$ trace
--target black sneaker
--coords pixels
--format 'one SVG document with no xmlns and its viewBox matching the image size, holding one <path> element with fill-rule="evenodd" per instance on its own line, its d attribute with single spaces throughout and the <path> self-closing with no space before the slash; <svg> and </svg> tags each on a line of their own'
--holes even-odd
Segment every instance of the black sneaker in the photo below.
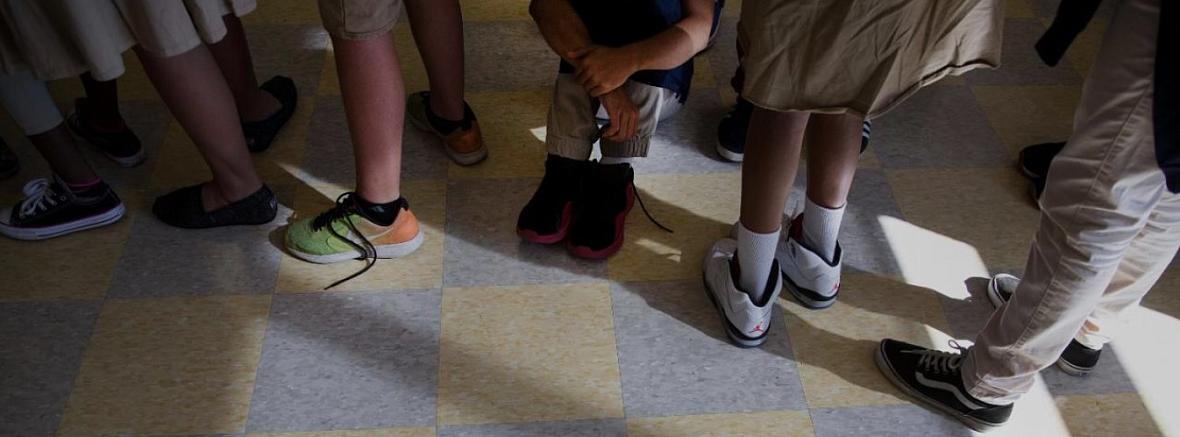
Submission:
<svg viewBox="0 0 1180 437">
<path fill-rule="evenodd" d="M 1038 144 L 1025 147 L 1019 154 L 1018 162 L 1019 168 L 1022 174 L 1031 179 L 1043 179 L 1047 176 L 1049 168 L 1053 159 L 1065 146 L 1066 142 L 1051 142 Z"/>
<path fill-rule="evenodd" d="M 1057 366 L 1064 372 L 1073 376 L 1086 376 L 1096 367 L 1102 349 L 1092 349 L 1074 340 L 1069 344 L 1058 359 Z M 1010 300 L 1019 283 L 1020 279 L 1012 275 L 1004 274 L 997 274 L 989 281 L 988 292 L 989 299 L 993 305 L 997 309 Z"/>
<path fill-rule="evenodd" d="M 931 407 L 953 417 L 976 431 L 984 432 L 1007 423 L 1013 409 L 1012 405 L 992 405 L 979 400 L 970 395 L 963 385 L 961 367 L 964 349 L 953 344 L 960 352 L 945 352 L 933 350 L 891 339 L 886 339 L 881 342 L 876 354 L 876 362 L 881 372 L 902 391 Z"/>
<path fill-rule="evenodd" d="M 274 76 L 261 85 L 259 88 L 275 97 L 281 104 L 281 108 L 276 112 L 265 119 L 258 121 L 241 123 L 247 146 L 250 152 L 258 153 L 268 149 L 279 131 L 292 117 L 297 105 L 297 91 L 293 80 L 284 76 Z"/>
<path fill-rule="evenodd" d="M 257 225 L 271 222 L 277 214 L 277 200 L 274 194 L 265 184 L 255 192 L 248 196 L 216 210 L 208 212 L 204 211 L 201 192 L 202 184 L 185 187 L 159 197 L 154 202 L 152 211 L 155 216 L 167 224 L 181 228 L 198 229 L 237 225 Z"/>
<path fill-rule="evenodd" d="M 6 143 L 0 138 L 0 180 L 6 179 L 11 177 L 18 173 L 20 168 L 17 156 L 11 151 Z"/>
<path fill-rule="evenodd" d="M 717 143 L 716 150 L 723 159 L 733 162 L 742 162 L 744 158 L 744 148 L 749 121 L 753 110 L 753 105 L 745 99 L 739 97 L 733 110 L 722 119 L 717 129 Z"/>
<path fill-rule="evenodd" d="M 108 225 L 118 221 L 125 213 L 125 206 L 109 186 L 101 182 L 80 192 L 74 193 L 59 178 L 53 179 L 36 179 L 29 182 L 23 188 L 25 198 L 12 207 L 0 210 L 0 232 L 11 238 L 22 240 L 41 240 Z"/>
<path fill-rule="evenodd" d="M 1040 210 L 1040 200 L 1045 190 L 1047 179 L 1046 177 L 1040 177 L 1036 178 L 1033 178 L 1030 183 L 1029 194 L 1034 205 Z"/>
<path fill-rule="evenodd" d="M 634 172 L 630 164 L 626 163 L 608 165 L 595 162 L 586 162 L 584 168 L 581 193 L 576 202 L 574 216 L 567 243 L 570 253 L 581 258 L 599 260 L 608 258 L 618 252 L 624 242 L 624 228 L 626 217 L 634 204 L 635 196 L 633 183 Z"/>
<path fill-rule="evenodd" d="M 574 201 L 578 194 L 585 162 L 549 154 L 545 164 L 546 172 L 537 190 L 529 201 L 522 209 L 518 217 L 517 232 L 520 237 L 527 241 L 540 244 L 554 244 L 565 240 L 570 228 L 573 218 Z"/>
<path fill-rule="evenodd" d="M 74 134 L 100 150 L 111 160 L 124 167 L 135 167 L 147 159 L 140 140 L 125 124 L 123 130 L 116 132 L 103 132 L 93 129 L 87 121 L 87 106 L 85 98 L 77 98 L 75 102 L 75 109 L 67 118 L 67 125 Z"/>
<path fill-rule="evenodd" d="M 872 122 L 867 120 L 862 123 L 862 139 L 860 152 L 863 154 L 869 145 L 871 136 L 872 126 Z"/>
</svg>

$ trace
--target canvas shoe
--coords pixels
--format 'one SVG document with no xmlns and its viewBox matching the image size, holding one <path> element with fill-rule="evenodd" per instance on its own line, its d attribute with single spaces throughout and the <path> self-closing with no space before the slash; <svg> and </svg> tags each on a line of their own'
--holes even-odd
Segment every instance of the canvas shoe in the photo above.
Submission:
<svg viewBox="0 0 1180 437">
<path fill-rule="evenodd" d="M 132 130 L 124 125 L 122 130 L 115 132 L 105 132 L 93 129 L 87 121 L 86 98 L 75 99 L 75 110 L 65 118 L 67 126 L 72 133 L 98 149 L 111 160 L 124 167 L 133 167 L 139 165 L 147 158 L 140 140 Z"/>
<path fill-rule="evenodd" d="M 1007 423 L 1013 409 L 1012 405 L 993 405 L 975 398 L 966 389 L 963 383 L 961 366 L 965 349 L 952 342 L 958 352 L 946 352 L 933 350 L 891 339 L 881 340 L 875 355 L 875 361 L 881 372 L 899 389 L 923 403 L 960 421 L 976 431 L 985 432 Z"/>
<path fill-rule="evenodd" d="M 486 159 L 488 155 L 488 150 L 483 140 L 479 124 L 473 111 L 468 104 L 464 101 L 464 119 L 460 121 L 459 126 L 448 132 L 442 132 L 436 126 L 443 120 L 433 113 L 429 106 L 430 92 L 422 91 L 410 95 L 407 99 L 406 112 L 412 125 L 421 131 L 430 133 L 440 138 L 444 146 L 444 150 L 450 159 L 459 165 L 468 166 L 476 164 Z"/>
<path fill-rule="evenodd" d="M 1060 356 L 1056 363 L 1063 372 L 1073 376 L 1086 376 L 1096 367 L 1102 350 L 1089 348 L 1076 340 L 1072 340 Z M 988 286 L 988 298 L 997 310 L 1011 299 L 1021 280 L 1013 275 L 1000 273 L 992 277 Z"/>
<path fill-rule="evenodd" d="M 261 120 L 241 123 L 248 150 L 252 153 L 259 153 L 268 149 L 279 132 L 292 117 L 296 109 L 298 100 L 298 94 L 296 86 L 292 79 L 284 76 L 275 76 L 259 86 L 261 90 L 272 95 L 280 104 L 280 109 L 266 118 Z"/>
<path fill-rule="evenodd" d="M 842 247 L 837 243 L 834 261 L 829 261 L 801 242 L 802 238 L 802 225 L 803 215 L 801 214 L 789 222 L 787 235 L 779 242 L 775 256 L 781 266 L 786 289 L 802 305 L 810 309 L 821 309 L 829 307 L 835 303 L 839 292 L 842 266 Z"/>
<path fill-rule="evenodd" d="M 718 241 L 706 255 L 702 269 L 705 291 L 717 311 L 729 339 L 737 346 L 747 348 L 760 346 L 765 342 L 772 322 L 775 305 L 782 288 L 777 259 L 773 263 L 762 302 L 752 302 L 749 295 L 738 288 L 736 276 L 736 262 L 734 258 L 738 243 L 734 239 L 725 238 Z"/>
<path fill-rule="evenodd" d="M 115 223 L 125 215 L 125 206 L 109 186 L 101 182 L 81 192 L 74 193 L 57 177 L 53 179 L 36 179 L 29 182 L 23 188 L 24 198 L 12 207 L 0 209 L 0 232 L 11 238 L 22 240 L 41 240 L 61 236 L 80 231 L 104 226 Z"/>
</svg>

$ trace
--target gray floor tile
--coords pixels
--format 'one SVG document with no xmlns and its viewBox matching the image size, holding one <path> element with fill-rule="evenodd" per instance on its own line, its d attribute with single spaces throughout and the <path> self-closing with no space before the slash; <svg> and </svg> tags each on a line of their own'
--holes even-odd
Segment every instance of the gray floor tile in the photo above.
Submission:
<svg viewBox="0 0 1180 437">
<path fill-rule="evenodd" d="M 278 217 L 269 224 L 257 226 L 241 226 L 196 230 L 174 228 L 161 222 L 147 211 L 137 211 L 122 257 L 114 270 L 108 297 L 156 297 L 190 295 L 268 294 L 274 289 L 282 251 L 271 242 L 270 234 L 285 222 L 290 210 L 280 204 Z M 279 198 L 290 198 L 280 192 Z"/>
<path fill-rule="evenodd" d="M 438 430 L 437 435 L 443 437 L 531 437 L 564 436 L 576 437 L 621 436 L 626 436 L 626 426 L 624 421 L 620 419 L 612 420 L 594 420 L 559 422 L 542 422 L 515 424 L 501 424 L 454 427 L 444 427 Z"/>
<path fill-rule="evenodd" d="M 1045 65 L 1035 50 L 1034 44 L 1046 28 L 1038 18 L 1012 18 L 1005 21 L 1001 68 L 992 70 L 979 69 L 965 75 L 968 85 L 1071 85 L 1080 84 L 1083 78 L 1075 69 L 1069 68 L 1069 64 L 1052 67 Z"/>
<path fill-rule="evenodd" d="M 363 293 L 279 295 L 274 298 L 268 330 L 263 347 L 247 430 L 252 431 L 287 431 L 422 426 L 433 426 L 435 422 L 436 391 L 438 358 L 440 292 L 433 290 L 401 293 Z"/>
<path fill-rule="evenodd" d="M 540 35 L 535 24 L 530 21 L 512 21 L 468 22 L 464 24 L 466 51 L 466 86 L 468 92 L 508 90 L 518 91 L 533 88 L 552 88 L 558 70 L 559 56 L 553 52 Z"/>
<path fill-rule="evenodd" d="M 606 263 L 576 259 L 568 254 L 563 245 L 545 246 L 523 242 L 515 232 L 515 225 L 520 210 L 533 194 L 540 179 L 490 179 L 486 180 L 459 180 L 448 183 L 444 267 L 444 286 L 469 286 L 575 282 L 604 279 L 606 275 Z"/>
<path fill-rule="evenodd" d="M 871 148 L 877 155 L 884 168 L 939 168 L 990 167 L 1008 166 L 1010 158 L 1008 151 L 989 124 L 986 115 L 967 86 L 933 86 L 921 90 L 898 108 L 875 121 Z"/>
<path fill-rule="evenodd" d="M 707 414 L 807 408 L 782 316 L 774 318 L 767 344 L 755 349 L 740 349 L 728 342 L 719 318 L 699 281 L 651 282 L 614 284 L 612 291 L 617 348 L 619 352 L 625 410 L 628 417 Z"/>
<path fill-rule="evenodd" d="M 256 25 L 246 26 L 257 77 L 260 84 L 274 75 L 290 76 L 295 83 L 301 97 L 315 96 L 320 81 L 325 57 L 324 52 L 330 39 L 321 25 L 308 23 L 289 25 Z"/>
<path fill-rule="evenodd" d="M 311 180 L 331 183 L 351 187 L 355 185 L 356 175 L 352 144 L 342 101 L 337 96 L 320 96 L 317 101 L 308 130 L 308 141 L 303 160 L 303 170 Z M 448 159 L 435 138 L 419 131 L 407 123 L 403 136 L 403 143 L 401 176 L 403 180 L 436 179 L 446 178 Z"/>
<path fill-rule="evenodd" d="M 71 302 L 67 303 L 32 303 L 0 304 L 0 406 L 0 435 L 22 436 L 53 435 L 59 423 L 86 345 L 101 306 L 101 302 Z"/>
<path fill-rule="evenodd" d="M 704 55 L 708 59 L 718 87 L 729 87 L 731 79 L 739 63 L 736 49 L 738 17 L 723 16 L 720 21 L 717 33 L 712 46 Z"/>
<path fill-rule="evenodd" d="M 169 125 L 173 120 L 167 108 L 162 102 L 152 101 L 129 101 L 120 103 L 120 111 L 126 123 L 139 138 L 147 157 L 145 162 L 134 168 L 125 168 L 106 157 L 99 149 L 77 137 L 79 146 L 96 172 L 119 193 L 144 190 L 149 184 L 153 169 L 159 161 L 156 157 L 159 147 L 163 141 Z"/>
<path fill-rule="evenodd" d="M 732 172 L 740 170 L 738 165 L 721 160 L 715 150 L 717 124 L 726 111 L 721 105 L 716 92 L 712 88 L 693 90 L 686 104 L 677 114 L 659 124 L 646 158 L 640 158 L 633 161 L 637 173 L 683 173 Z"/>
<path fill-rule="evenodd" d="M 863 407 L 831 409 L 816 409 L 811 411 L 812 419 L 817 437 L 859 436 L 969 436 L 973 434 L 967 428 L 958 422 L 943 415 L 914 405 Z"/>
</svg>

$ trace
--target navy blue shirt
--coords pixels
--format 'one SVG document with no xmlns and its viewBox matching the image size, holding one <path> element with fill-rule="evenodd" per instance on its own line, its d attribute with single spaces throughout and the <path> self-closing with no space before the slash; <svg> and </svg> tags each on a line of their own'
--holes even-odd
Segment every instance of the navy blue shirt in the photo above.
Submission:
<svg viewBox="0 0 1180 437">
<path fill-rule="evenodd" d="M 572 6 L 587 28 L 591 39 L 595 44 L 611 47 L 618 47 L 648 39 L 668 29 L 683 18 L 683 13 L 680 0 L 569 0 Z M 681 65 L 671 70 L 646 70 L 635 73 L 629 79 L 642 83 L 671 90 L 677 94 L 681 102 L 686 101 L 693 73 L 693 63 L 691 59 Z M 560 73 L 574 73 L 574 67 L 563 60 L 560 66 Z"/>
</svg>

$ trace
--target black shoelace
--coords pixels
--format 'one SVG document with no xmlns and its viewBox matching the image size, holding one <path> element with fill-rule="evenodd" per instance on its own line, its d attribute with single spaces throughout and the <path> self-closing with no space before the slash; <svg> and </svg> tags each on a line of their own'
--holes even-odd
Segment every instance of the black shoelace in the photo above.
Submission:
<svg viewBox="0 0 1180 437">
<path fill-rule="evenodd" d="M 646 207 L 641 197 L 638 189 L 632 181 L 631 186 L 634 193 L 635 197 L 639 204 L 643 212 L 649 221 L 661 229 L 669 233 L 674 233 L 673 230 L 665 226 L 656 220 L 650 213 Z"/>
<path fill-rule="evenodd" d="M 949 345 L 957 351 L 955 352 L 947 352 L 935 350 L 924 350 L 906 351 L 906 353 L 914 354 L 919 356 L 918 366 L 926 371 L 932 371 L 938 374 L 950 374 L 961 367 L 963 358 L 968 348 L 961 346 L 956 340 L 950 340 Z"/>
<path fill-rule="evenodd" d="M 365 273 L 375 265 L 377 258 L 376 248 L 356 227 L 352 220 L 351 215 L 359 212 L 356 205 L 355 192 L 346 192 L 339 196 L 334 207 L 316 217 L 311 224 L 312 231 L 317 231 L 326 228 L 334 236 L 346 242 L 361 254 L 356 259 L 365 261 L 366 265 L 360 270 L 327 286 L 324 290 L 330 289 Z M 331 224 L 337 221 L 342 221 L 352 234 L 362 242 L 358 243 L 340 234 Z"/>
</svg>

